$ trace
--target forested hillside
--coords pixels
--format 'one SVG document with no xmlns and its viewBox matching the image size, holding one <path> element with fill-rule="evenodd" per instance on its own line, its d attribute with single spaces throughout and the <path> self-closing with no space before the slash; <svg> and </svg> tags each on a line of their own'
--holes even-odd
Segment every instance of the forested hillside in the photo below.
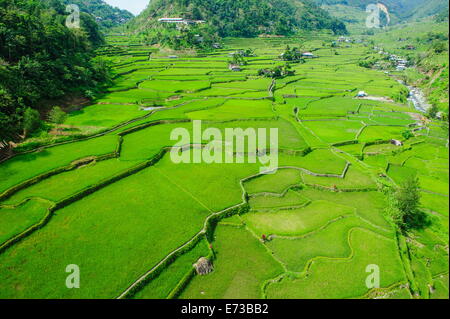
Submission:
<svg viewBox="0 0 450 319">
<path fill-rule="evenodd" d="M 40 124 L 38 111 L 43 100 L 60 98 L 69 92 L 76 92 L 83 95 L 90 95 L 98 84 L 107 78 L 107 70 L 102 61 L 94 58 L 94 48 L 103 43 L 103 38 L 96 23 L 90 15 L 81 13 L 81 29 L 70 29 L 65 26 L 67 15 L 64 5 L 57 0 L 0 0 L 0 141 L 8 141 L 16 139 L 19 134 L 32 131 L 38 128 Z"/>
<path fill-rule="evenodd" d="M 316 30 L 329 29 L 338 34 L 346 33 L 345 25 L 337 19 L 333 18 L 325 11 L 319 8 L 316 4 L 309 0 L 212 0 L 208 1 L 200 0 L 153 0 L 144 12 L 129 24 L 129 29 L 136 32 L 148 31 L 151 27 L 161 26 L 157 19 L 164 17 L 179 17 L 196 20 L 205 20 L 208 26 L 212 27 L 221 37 L 231 36 L 236 37 L 252 37 L 264 34 L 289 35 L 300 29 L 307 30 Z"/>
<path fill-rule="evenodd" d="M 448 0 L 385 0 L 380 2 L 387 7 L 394 22 L 398 22 L 404 20 L 418 19 L 441 13 L 443 11 L 448 10 L 449 5 Z M 349 11 L 354 13 L 352 15 L 357 16 L 359 12 L 365 14 L 365 10 L 368 5 L 375 2 L 371 0 L 315 0 L 316 3 L 326 9 L 330 14 L 339 18 L 342 18 L 343 14 L 342 12 L 348 13 Z"/>
<path fill-rule="evenodd" d="M 418 6 L 409 12 L 408 18 L 416 19 L 433 15 L 438 14 L 445 14 L 445 12 L 448 17 L 448 12 L 449 4 L 448 0 L 429 0 L 425 1 L 421 1 L 423 2 Z"/>
<path fill-rule="evenodd" d="M 102 0 L 63 0 L 63 3 L 68 4 L 75 4 L 79 6 L 82 11 L 91 14 L 102 28 L 111 28 L 122 24 L 127 22 L 134 17 L 132 13 L 112 6 L 106 3 Z"/>
</svg>

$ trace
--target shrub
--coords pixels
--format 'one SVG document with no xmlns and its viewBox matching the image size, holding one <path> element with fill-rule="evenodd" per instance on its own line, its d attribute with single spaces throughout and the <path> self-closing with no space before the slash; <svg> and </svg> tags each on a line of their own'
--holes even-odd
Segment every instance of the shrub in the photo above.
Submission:
<svg viewBox="0 0 450 319">
<path fill-rule="evenodd" d="M 40 115 L 38 111 L 30 108 L 28 108 L 24 111 L 23 118 L 23 126 L 25 135 L 32 133 L 41 127 L 42 123 L 40 119 Z"/>
<path fill-rule="evenodd" d="M 414 135 L 410 130 L 406 130 L 402 132 L 402 135 L 405 140 L 409 140 L 407 139 L 414 137 Z"/>
<path fill-rule="evenodd" d="M 56 124 L 63 124 L 67 118 L 67 114 L 58 106 L 54 106 L 56 107 L 53 107 L 48 116 L 49 121 Z"/>
</svg>

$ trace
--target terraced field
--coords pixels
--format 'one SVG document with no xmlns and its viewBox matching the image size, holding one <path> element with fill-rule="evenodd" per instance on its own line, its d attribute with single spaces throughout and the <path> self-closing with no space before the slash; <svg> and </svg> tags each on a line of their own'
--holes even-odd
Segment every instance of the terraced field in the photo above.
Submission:
<svg viewBox="0 0 450 319">
<path fill-rule="evenodd" d="M 77 141 L 57 143 L 14 156 L 0 164 L 0 298 L 448 298 L 448 191 L 449 173 L 448 144 L 436 123 L 427 123 L 406 140 L 404 133 L 420 125 L 418 111 L 387 99 L 405 89 L 386 74 L 357 67 L 357 60 L 368 49 L 359 43 L 347 48 L 332 49 L 324 44 L 334 40 L 326 34 L 315 38 L 227 39 L 224 48 L 209 53 L 181 54 L 176 58 L 168 58 L 164 53 L 117 36 L 109 39 L 110 45 L 98 52 L 110 60 L 116 75 L 113 87 L 91 105 L 70 114 L 67 124 L 81 137 Z M 258 164 L 249 162 L 228 164 L 172 163 L 168 152 L 175 142 L 169 137 L 174 128 L 185 128 L 191 132 L 193 120 L 204 120 L 204 128 L 278 128 L 280 153 L 276 174 L 260 174 Z M 387 199 L 382 190 L 384 185 L 396 185 L 412 174 L 419 177 L 422 193 L 422 208 L 429 218 L 429 224 L 406 237 L 397 232 L 385 213 Z M 296 75 L 274 80 L 257 76 L 258 69 L 285 64 L 277 59 L 287 45 L 295 46 L 300 43 L 319 57 L 302 64 L 291 64 Z M 256 57 L 249 57 L 241 73 L 228 70 L 229 53 L 246 48 L 255 49 Z M 71 264 L 80 266 L 81 285 L 79 289 L 67 289 L 65 267 Z M 202 256 L 213 261 L 214 270 L 209 275 L 197 276 L 192 265 Z M 371 288 L 366 285 L 368 265 L 378 265 L 380 272 L 380 288 Z M 359 90 L 386 101 L 353 98 Z M 392 138 L 402 141 L 402 146 L 391 145 Z"/>
</svg>

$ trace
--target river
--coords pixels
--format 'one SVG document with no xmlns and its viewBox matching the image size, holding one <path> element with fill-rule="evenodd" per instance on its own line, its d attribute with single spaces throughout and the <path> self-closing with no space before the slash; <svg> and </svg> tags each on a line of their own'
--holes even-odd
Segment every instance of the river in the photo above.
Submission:
<svg viewBox="0 0 450 319">
<path fill-rule="evenodd" d="M 398 82 L 407 87 L 409 91 L 409 94 L 408 99 L 409 103 L 412 103 L 415 109 L 421 112 L 426 113 L 431 106 L 427 101 L 426 97 L 422 90 L 416 87 L 407 85 L 404 81 L 400 80 L 398 80 Z"/>
</svg>

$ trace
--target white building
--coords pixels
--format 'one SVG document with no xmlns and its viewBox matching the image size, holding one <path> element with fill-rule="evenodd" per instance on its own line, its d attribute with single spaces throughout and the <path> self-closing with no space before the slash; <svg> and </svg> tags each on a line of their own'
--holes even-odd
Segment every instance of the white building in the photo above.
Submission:
<svg viewBox="0 0 450 319">
<path fill-rule="evenodd" d="M 239 65 L 235 64 L 230 64 L 229 66 L 229 70 L 236 72 L 240 72 L 242 69 Z"/>
<path fill-rule="evenodd" d="M 403 143 L 401 141 L 394 139 L 391 140 L 391 144 L 392 144 L 396 146 L 403 146 Z"/>
<path fill-rule="evenodd" d="M 310 52 L 306 52 L 302 53 L 302 56 L 308 58 L 313 58 L 314 56 L 314 54 Z"/>
<path fill-rule="evenodd" d="M 184 23 L 185 20 L 182 18 L 161 18 L 157 20 L 160 22 L 165 23 Z"/>
<path fill-rule="evenodd" d="M 159 22 L 164 23 L 184 24 L 186 25 L 191 24 L 199 24 L 207 22 L 203 20 L 193 20 L 181 18 L 176 17 L 178 18 L 162 18 L 158 19 Z"/>
<path fill-rule="evenodd" d="M 369 95 L 364 91 L 359 91 L 357 95 L 357 97 L 365 97 Z"/>
</svg>

